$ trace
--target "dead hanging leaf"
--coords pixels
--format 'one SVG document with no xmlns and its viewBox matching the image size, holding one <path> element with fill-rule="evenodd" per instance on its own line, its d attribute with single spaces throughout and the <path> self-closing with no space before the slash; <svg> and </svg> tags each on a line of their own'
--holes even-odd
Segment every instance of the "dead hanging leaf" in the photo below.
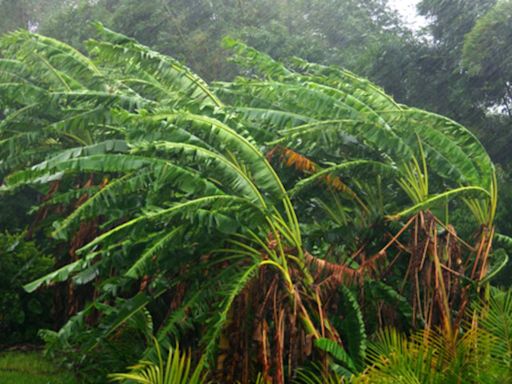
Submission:
<svg viewBox="0 0 512 384">
<path fill-rule="evenodd" d="M 306 263 L 314 268 L 320 274 L 324 272 L 328 273 L 329 275 L 320 285 L 337 285 L 345 283 L 349 283 L 360 279 L 365 269 L 363 268 L 354 269 L 341 264 L 332 263 L 326 260 L 315 257 L 308 252 L 304 252 Z"/>
<path fill-rule="evenodd" d="M 224 366 L 228 356 L 227 350 L 228 352 L 230 347 L 229 340 L 225 334 L 221 334 L 219 341 L 218 347 L 219 351 L 217 358 L 216 367 L 216 369 L 220 372 L 224 371 Z"/>
<path fill-rule="evenodd" d="M 277 153 L 281 153 L 281 161 L 285 166 L 294 168 L 303 173 L 310 174 L 314 174 L 322 170 L 320 167 L 307 157 L 289 148 L 285 148 L 278 146 L 276 146 L 267 153 L 267 158 L 270 162 Z M 356 195 L 338 176 L 326 175 L 320 178 L 328 187 L 334 189 L 335 191 L 347 193 L 351 196 L 356 198 Z"/>
<path fill-rule="evenodd" d="M 282 151 L 282 147 L 280 146 L 276 146 L 271 149 L 271 150 L 266 153 L 266 157 L 269 162 L 274 158 L 275 154 Z"/>
<path fill-rule="evenodd" d="M 313 335 L 309 334 L 307 334 L 304 336 L 304 340 L 303 351 L 306 356 L 310 356 L 312 354 L 313 350 Z"/>
<path fill-rule="evenodd" d="M 275 249 L 277 247 L 278 243 L 278 239 L 276 239 L 274 234 L 273 232 L 269 232 L 267 236 L 267 247 L 271 250 Z"/>
<path fill-rule="evenodd" d="M 149 284 L 151 280 L 150 276 L 146 274 L 147 275 L 144 275 L 140 283 L 139 292 L 143 292 L 147 287 Z"/>
<path fill-rule="evenodd" d="M 306 157 L 288 148 L 285 148 L 282 153 L 283 161 L 287 167 L 293 167 L 298 170 L 304 172 L 310 173 L 314 173 L 317 171 L 317 167 L 314 162 L 310 160 Z"/>
<path fill-rule="evenodd" d="M 346 184 L 342 182 L 340 178 L 336 176 L 327 175 L 322 179 L 324 179 L 327 185 L 328 185 L 337 191 L 344 192 L 350 191 Z"/>
</svg>

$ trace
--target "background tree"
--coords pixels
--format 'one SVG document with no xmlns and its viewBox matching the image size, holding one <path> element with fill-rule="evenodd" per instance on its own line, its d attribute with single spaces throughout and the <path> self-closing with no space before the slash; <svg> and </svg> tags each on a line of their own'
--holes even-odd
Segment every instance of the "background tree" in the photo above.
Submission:
<svg viewBox="0 0 512 384">
<path fill-rule="evenodd" d="M 132 0 L 102 0 L 92 3 L 84 0 L 76 7 L 66 7 L 58 14 L 46 19 L 39 30 L 43 33 L 58 38 L 76 46 L 94 33 L 87 23 L 96 20 L 166 54 L 172 55 L 186 63 L 195 71 L 206 79 L 225 79 L 233 77 L 237 70 L 226 61 L 227 56 L 221 45 L 222 38 L 227 35 L 244 40 L 251 45 L 280 59 L 296 55 L 311 61 L 341 64 L 354 69 L 363 60 L 369 60 L 375 46 L 381 45 L 381 40 L 403 31 L 398 18 L 387 6 L 385 0 L 374 0 L 362 2 L 354 0 L 317 1 L 289 0 L 272 1 L 268 0 L 248 1 L 223 0 L 214 2 L 203 0 L 186 1 L 178 0 L 153 0 L 142 3 Z M 62 25 L 74 25 L 78 27 L 62 29 Z"/>
<path fill-rule="evenodd" d="M 18 0 L 14 1 L 10 0 L 0 0 L 0 7 L 4 16 L 0 21 L 0 34 L 22 28 L 36 30 L 40 23 L 49 19 L 56 15 L 60 9 L 71 6 L 76 2 L 73 0 Z"/>
<path fill-rule="evenodd" d="M 429 23 L 425 30 L 415 36 L 405 35 L 382 48 L 366 73 L 370 78 L 382 86 L 400 101 L 437 112 L 452 118 L 475 129 L 484 126 L 485 112 L 481 105 L 481 92 L 480 84 L 471 79 L 463 69 L 461 64 L 462 48 L 465 34 L 470 31 L 478 18 L 494 5 L 495 0 L 465 0 L 457 1 L 435 0 L 424 0 L 418 4 L 418 12 L 427 18 Z"/>
<path fill-rule="evenodd" d="M 463 64 L 468 71 L 476 80 L 481 82 L 485 97 L 483 101 L 487 107 L 502 108 L 503 112 L 507 114 L 509 119 L 512 118 L 512 69 L 510 48 L 512 44 L 512 1 L 500 1 L 482 17 L 478 20 L 474 27 L 465 37 L 463 52 Z"/>
</svg>

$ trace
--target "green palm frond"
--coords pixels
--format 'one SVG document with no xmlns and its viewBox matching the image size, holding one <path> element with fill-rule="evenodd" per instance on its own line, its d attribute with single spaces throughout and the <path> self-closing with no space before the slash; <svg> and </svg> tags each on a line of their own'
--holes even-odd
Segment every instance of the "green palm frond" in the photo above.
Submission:
<svg viewBox="0 0 512 384">
<path fill-rule="evenodd" d="M 158 362 L 142 361 L 131 367 L 129 373 L 118 373 L 109 375 L 110 380 L 119 382 L 127 380 L 143 384 L 198 384 L 206 382 L 203 372 L 203 367 L 201 362 L 193 369 L 190 355 L 181 351 L 179 345 L 169 350 L 167 357 L 165 361 L 162 353 L 161 348 L 155 339 L 155 346 Z"/>
</svg>

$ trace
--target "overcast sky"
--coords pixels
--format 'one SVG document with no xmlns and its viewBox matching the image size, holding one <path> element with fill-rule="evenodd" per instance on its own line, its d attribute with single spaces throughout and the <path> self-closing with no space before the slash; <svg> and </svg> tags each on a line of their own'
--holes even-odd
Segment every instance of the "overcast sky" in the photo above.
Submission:
<svg viewBox="0 0 512 384">
<path fill-rule="evenodd" d="M 389 0 L 389 4 L 392 8 L 397 10 L 402 16 L 407 25 L 416 30 L 422 27 L 426 26 L 427 22 L 425 18 L 416 14 L 416 5 L 421 0 Z"/>
</svg>

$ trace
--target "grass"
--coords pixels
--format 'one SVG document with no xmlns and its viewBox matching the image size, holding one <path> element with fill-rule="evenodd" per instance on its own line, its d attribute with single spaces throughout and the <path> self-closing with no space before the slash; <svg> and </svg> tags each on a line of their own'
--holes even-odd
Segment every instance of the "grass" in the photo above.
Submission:
<svg viewBox="0 0 512 384">
<path fill-rule="evenodd" d="M 40 352 L 19 352 L 6 352 L 0 353 L 0 384 L 78 384 L 73 374 L 57 368 L 51 362 L 44 358 Z"/>
</svg>

